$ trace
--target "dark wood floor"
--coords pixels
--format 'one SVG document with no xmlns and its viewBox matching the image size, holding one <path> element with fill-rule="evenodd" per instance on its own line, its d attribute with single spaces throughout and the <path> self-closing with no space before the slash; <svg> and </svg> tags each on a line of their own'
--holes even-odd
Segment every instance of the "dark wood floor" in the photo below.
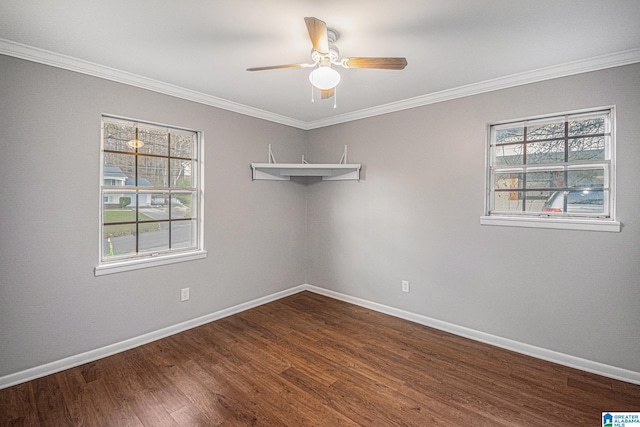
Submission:
<svg viewBox="0 0 640 427">
<path fill-rule="evenodd" d="M 640 411 L 640 386 L 604 378 L 492 347 L 308 292 L 304 292 L 122 353 L 0 391 L 0 425 L 61 426 L 67 425 L 112 426 L 331 426 L 601 426 L 601 411 Z"/>
</svg>

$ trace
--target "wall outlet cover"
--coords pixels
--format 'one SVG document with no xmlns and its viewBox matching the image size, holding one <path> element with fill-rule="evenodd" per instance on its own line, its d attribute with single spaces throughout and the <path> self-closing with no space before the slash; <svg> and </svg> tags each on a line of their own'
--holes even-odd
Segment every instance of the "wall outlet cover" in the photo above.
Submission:
<svg viewBox="0 0 640 427">
<path fill-rule="evenodd" d="M 402 291 L 405 292 L 409 292 L 410 290 L 410 282 L 406 280 L 402 280 Z"/>
</svg>

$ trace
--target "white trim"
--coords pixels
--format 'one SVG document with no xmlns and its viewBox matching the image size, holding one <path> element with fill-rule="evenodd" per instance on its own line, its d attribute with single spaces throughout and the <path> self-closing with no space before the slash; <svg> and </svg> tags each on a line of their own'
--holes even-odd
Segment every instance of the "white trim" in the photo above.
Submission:
<svg viewBox="0 0 640 427">
<path fill-rule="evenodd" d="M 94 272 L 95 276 L 99 276 L 116 273 L 135 270 L 163 265 L 167 265 L 206 258 L 207 254 L 207 250 L 203 250 L 199 251 L 193 251 L 182 253 L 174 253 L 164 254 L 160 257 L 138 258 L 129 260 L 100 264 L 94 268 Z"/>
<path fill-rule="evenodd" d="M 518 86 L 589 72 L 631 64 L 640 62 L 640 48 L 613 53 L 553 66 L 497 78 L 441 91 L 366 109 L 306 123 L 306 129 L 314 129 L 399 111 L 437 103 Z"/>
<path fill-rule="evenodd" d="M 533 357 L 573 368 L 611 378 L 640 385 L 640 372 L 633 371 L 577 357 L 535 346 L 486 333 L 414 313 L 329 290 L 311 285 L 304 285 L 304 289 L 313 292 L 329 297 L 420 324 L 449 333 Z"/>
<path fill-rule="evenodd" d="M 305 122 L 263 110 L 241 104 L 203 93 L 113 68 L 65 55 L 0 38 L 0 54 L 6 55 L 76 72 L 160 93 L 249 116 L 303 129 L 305 128 Z"/>
<path fill-rule="evenodd" d="M 298 286 L 290 289 L 272 294 L 243 303 L 203 316 L 132 338 L 96 349 L 62 359 L 15 373 L 0 377 L 0 389 L 5 388 L 68 369 L 106 357 L 179 333 L 207 323 L 227 317 L 305 290 L 305 286 Z"/>
<path fill-rule="evenodd" d="M 98 235 L 99 259 L 103 259 L 104 241 L 103 230 L 104 217 L 103 201 L 104 191 L 109 191 L 110 186 L 105 187 L 103 183 L 104 177 L 104 129 L 105 121 L 121 121 L 136 124 L 149 125 L 162 128 L 189 132 L 197 135 L 196 152 L 192 157 L 194 161 L 195 173 L 197 180 L 195 193 L 198 199 L 198 214 L 197 220 L 198 234 L 196 248 L 188 250 L 160 252 L 153 255 L 141 256 L 111 261 L 100 261 L 94 269 L 94 275 L 97 276 L 158 266 L 206 258 L 207 252 L 203 249 L 204 243 L 204 148 L 204 132 L 155 122 L 142 121 L 111 114 L 102 114 L 100 129 L 100 175 L 98 188 L 99 192 L 99 209 L 100 217 Z"/>
<path fill-rule="evenodd" d="M 378 106 L 314 121 L 307 122 L 230 101 L 210 95 L 87 61 L 0 38 L 0 54 L 11 56 L 109 80 L 180 98 L 253 117 L 270 121 L 305 130 L 309 130 L 376 116 L 469 96 L 498 90 L 567 76 L 616 67 L 640 62 L 640 48 L 617 52 L 497 78 Z"/>
<path fill-rule="evenodd" d="M 470 339 L 559 364 L 603 376 L 640 385 L 640 372 L 633 371 L 561 353 L 493 335 L 381 304 L 307 284 L 303 284 L 295 287 L 230 307 L 213 313 L 90 351 L 15 373 L 0 377 L 0 389 L 5 388 L 81 365 L 155 341 L 210 322 L 215 321 L 306 290 L 312 292 L 420 324 Z"/>
<path fill-rule="evenodd" d="M 480 225 L 576 230 L 614 232 L 621 232 L 621 223 L 616 220 L 616 190 L 616 106 L 610 106 L 597 107 L 500 121 L 487 124 L 485 147 L 485 194 L 484 209 L 485 215 L 480 217 Z M 609 218 L 580 217 L 542 216 L 536 217 L 529 213 L 517 212 L 510 213 L 504 212 L 495 212 L 492 216 L 490 213 L 493 196 L 493 179 L 492 166 L 493 159 L 492 148 L 493 130 L 502 126 L 548 119 L 556 119 L 569 116 L 579 116 L 585 114 L 609 114 L 610 132 L 610 142 L 607 147 L 610 151 L 609 159 L 592 163 L 587 162 L 576 162 L 549 164 L 519 165 L 513 166 L 513 170 L 539 169 L 543 171 L 556 166 L 560 169 L 565 167 L 569 169 L 596 166 L 610 170 L 605 175 L 609 181 L 605 181 L 605 187 L 608 187 L 611 194 L 609 201 Z M 510 167 L 493 167 L 493 171 L 507 172 Z"/>
<path fill-rule="evenodd" d="M 482 216 L 480 219 L 480 225 L 502 226 L 532 228 L 562 229 L 571 230 L 598 231 L 611 232 L 621 232 L 621 224 L 619 221 L 601 220 L 558 219 L 552 218 L 514 217 L 500 216 Z"/>
</svg>

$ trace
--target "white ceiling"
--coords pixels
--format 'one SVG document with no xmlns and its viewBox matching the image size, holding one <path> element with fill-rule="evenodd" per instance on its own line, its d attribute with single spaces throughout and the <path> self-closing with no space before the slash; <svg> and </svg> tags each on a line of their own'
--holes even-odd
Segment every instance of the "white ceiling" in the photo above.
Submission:
<svg viewBox="0 0 640 427">
<path fill-rule="evenodd" d="M 593 69 L 640 61 L 640 0 L 350 0 L 54 0 L 1 0 L 0 5 L 0 52 L 142 86 L 303 128 L 311 128 L 464 94 Z M 338 68 L 343 78 L 337 90 L 337 109 L 330 100 L 312 102 L 307 68 L 256 72 L 244 71 L 249 67 L 309 62 L 311 46 L 303 17 L 316 16 L 341 34 L 337 44 L 342 57 L 363 56 L 404 56 L 409 65 L 401 71 Z"/>
</svg>

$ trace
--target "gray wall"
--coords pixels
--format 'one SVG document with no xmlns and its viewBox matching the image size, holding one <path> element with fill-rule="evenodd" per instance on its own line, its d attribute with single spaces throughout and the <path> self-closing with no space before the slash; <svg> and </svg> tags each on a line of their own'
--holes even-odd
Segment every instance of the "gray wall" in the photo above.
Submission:
<svg viewBox="0 0 640 427">
<path fill-rule="evenodd" d="M 0 55 L 0 377 L 147 333 L 304 283 L 322 287 L 510 339 L 640 372 L 640 309 L 640 193 L 637 189 L 640 181 L 640 64 L 485 94 L 307 132 L 127 86 Z M 606 105 L 618 106 L 618 214 L 625 227 L 620 234 L 479 226 L 483 208 L 485 130 L 487 122 Z M 205 136 L 205 244 L 209 254 L 207 259 L 99 277 L 92 275 L 98 256 L 99 181 L 99 129 L 101 112 L 201 130 Z M 362 182 L 275 182 L 250 180 L 249 162 L 266 161 L 269 142 L 280 162 L 298 162 L 302 153 L 311 162 L 336 162 L 348 143 L 350 160 L 364 165 Z M 191 301 L 179 303 L 180 287 L 191 287 Z M 411 294 L 400 293 L 400 280 L 411 280 Z"/>
<path fill-rule="evenodd" d="M 640 83 L 640 65 L 627 66 L 503 90 L 310 131 L 306 158 L 316 162 L 337 160 L 344 144 L 348 144 L 350 161 L 364 165 L 364 179 L 358 183 L 314 183 L 308 186 L 308 283 L 483 332 L 602 363 L 640 372 Z M 614 233 L 480 226 L 479 219 L 483 213 L 484 193 L 486 126 L 488 122 L 609 105 L 617 105 L 617 209 L 623 228 L 621 233 Z M 400 291 L 402 279 L 412 281 L 409 295 Z"/>
<path fill-rule="evenodd" d="M 0 55 L 0 376 L 51 362 L 169 326 L 304 283 L 305 187 L 299 183 L 252 182 L 249 163 L 267 160 L 267 147 L 270 142 L 280 161 L 297 161 L 304 152 L 304 131 L 99 79 Z M 94 278 L 93 269 L 98 261 L 99 200 L 99 153 L 101 112 L 204 131 L 205 143 L 205 243 L 208 254 L 207 259 Z M 180 287 L 191 287 L 191 301 L 180 303 Z"/>
</svg>

